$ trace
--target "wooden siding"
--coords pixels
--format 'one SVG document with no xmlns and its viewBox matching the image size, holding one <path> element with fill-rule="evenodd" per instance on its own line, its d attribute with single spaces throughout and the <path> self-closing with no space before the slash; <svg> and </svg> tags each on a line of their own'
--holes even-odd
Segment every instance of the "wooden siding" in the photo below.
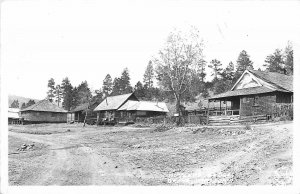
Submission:
<svg viewBox="0 0 300 194">
<path fill-rule="evenodd" d="M 29 111 L 23 111 L 25 112 L 21 112 L 21 117 L 24 118 L 25 121 L 36 122 L 45 122 L 62 123 L 67 122 L 67 113 L 51 112 L 47 112 Z"/>
<path fill-rule="evenodd" d="M 275 103 L 276 105 L 276 97 L 275 93 L 267 93 L 265 94 L 253 95 L 241 97 L 241 101 L 240 114 L 242 116 L 248 116 L 266 114 L 270 114 L 272 111 L 272 107 Z"/>
</svg>

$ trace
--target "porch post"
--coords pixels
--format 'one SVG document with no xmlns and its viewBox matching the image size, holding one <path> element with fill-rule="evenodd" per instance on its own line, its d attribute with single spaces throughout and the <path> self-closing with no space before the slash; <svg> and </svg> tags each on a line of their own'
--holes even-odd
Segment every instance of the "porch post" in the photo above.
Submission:
<svg viewBox="0 0 300 194">
<path fill-rule="evenodd" d="M 221 108 L 221 104 L 222 100 L 220 98 L 220 115 L 221 113 L 220 117 L 222 114 L 222 113 L 221 110 L 222 112 Z"/>
<path fill-rule="evenodd" d="M 209 100 L 208 98 L 208 102 L 207 115 L 207 120 L 206 124 L 209 124 Z"/>
</svg>

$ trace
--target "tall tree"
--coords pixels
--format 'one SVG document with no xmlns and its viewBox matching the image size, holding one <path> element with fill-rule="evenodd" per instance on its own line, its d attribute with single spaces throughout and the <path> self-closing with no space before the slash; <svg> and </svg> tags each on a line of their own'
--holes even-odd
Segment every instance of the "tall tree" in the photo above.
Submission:
<svg viewBox="0 0 300 194">
<path fill-rule="evenodd" d="M 240 74 L 241 73 L 247 69 L 253 69 L 253 63 L 250 59 L 250 57 L 244 49 L 243 51 L 241 51 L 238 57 L 237 62 L 237 70 Z"/>
<path fill-rule="evenodd" d="M 284 54 L 285 55 L 284 60 L 285 67 L 287 74 L 292 75 L 293 75 L 293 50 L 292 43 L 290 42 L 288 42 L 288 44 L 285 49 Z"/>
<path fill-rule="evenodd" d="M 113 87 L 113 84 L 112 79 L 110 75 L 111 74 L 107 74 L 104 80 L 103 81 L 102 91 L 105 96 L 106 97 L 110 95 L 112 91 Z"/>
<path fill-rule="evenodd" d="M 71 110 L 73 101 L 73 87 L 70 82 L 70 81 L 67 76 L 66 78 L 64 78 L 61 85 L 62 93 L 62 100 L 63 98 L 62 106 L 63 108 L 69 111 Z"/>
<path fill-rule="evenodd" d="M 140 99 L 145 99 L 146 95 L 146 90 L 142 83 L 139 81 L 138 81 L 134 88 L 134 92 L 136 97 Z"/>
<path fill-rule="evenodd" d="M 237 80 L 242 74 L 246 69 L 248 69 L 252 70 L 253 68 L 253 63 L 250 59 L 250 57 L 245 50 L 242 50 L 239 55 L 237 61 L 237 66 L 236 71 L 234 75 L 233 82 L 237 81 Z"/>
<path fill-rule="evenodd" d="M 286 71 L 284 67 L 284 57 L 281 49 L 276 49 L 273 54 L 269 55 L 266 57 L 264 67 L 266 67 L 266 70 L 272 72 L 285 73 Z"/>
<path fill-rule="evenodd" d="M 218 76 L 220 78 L 222 70 L 223 70 L 222 67 L 222 65 L 220 61 L 216 59 L 213 59 L 208 66 L 210 68 L 213 70 L 212 76 L 214 76 L 214 81 L 218 80 Z"/>
<path fill-rule="evenodd" d="M 35 101 L 30 99 L 27 103 L 26 106 L 27 107 L 31 106 L 31 105 L 35 104 Z"/>
<path fill-rule="evenodd" d="M 204 80 L 206 76 L 206 66 L 207 62 L 202 58 L 200 58 L 198 62 L 197 71 L 198 76 L 199 76 L 202 83 L 204 83 Z"/>
<path fill-rule="evenodd" d="M 125 68 L 122 73 L 121 76 L 120 81 L 119 85 L 120 83 L 121 94 L 124 94 L 132 92 L 132 88 L 130 84 L 130 79 L 129 72 L 128 68 Z"/>
<path fill-rule="evenodd" d="M 60 85 L 56 85 L 54 92 L 55 98 L 55 102 L 57 102 L 57 105 L 60 106 L 60 102 L 62 101 L 62 90 Z"/>
<path fill-rule="evenodd" d="M 102 100 L 104 96 L 104 94 L 102 90 L 100 89 L 98 90 L 93 91 L 95 92 L 95 95 L 92 97 L 91 101 L 94 102 L 99 102 L 99 104 Z"/>
<path fill-rule="evenodd" d="M 24 103 L 26 102 L 22 103 L 21 108 L 22 109 L 26 108 L 26 103 Z"/>
<path fill-rule="evenodd" d="M 15 100 L 11 103 L 10 108 L 19 108 L 19 101 L 17 100 Z"/>
<path fill-rule="evenodd" d="M 226 80 L 232 81 L 234 77 L 235 72 L 234 71 L 234 65 L 232 61 L 227 65 L 227 66 L 222 73 L 222 77 Z"/>
<path fill-rule="evenodd" d="M 120 85 L 121 79 L 117 77 L 115 79 L 114 77 L 113 86 L 112 93 L 110 94 L 115 95 L 120 95 L 122 93 L 121 88 L 121 83 Z"/>
<path fill-rule="evenodd" d="M 55 82 L 53 78 L 52 77 L 49 81 L 48 79 L 48 88 L 47 97 L 51 103 L 52 101 L 53 103 L 53 101 L 55 97 L 55 93 L 54 95 L 55 89 Z"/>
<path fill-rule="evenodd" d="M 143 80 L 144 84 L 145 87 L 147 88 L 151 88 L 153 87 L 154 71 L 153 65 L 151 60 L 150 60 L 145 71 Z"/>
<path fill-rule="evenodd" d="M 77 88 L 77 96 L 78 100 L 77 100 L 79 104 L 83 104 L 89 102 L 92 96 L 90 89 L 88 86 L 88 85 L 87 81 L 83 81 Z"/>
<path fill-rule="evenodd" d="M 182 113 L 181 106 L 181 102 L 184 98 L 186 93 L 189 93 L 193 75 L 196 69 L 197 63 L 202 56 L 203 44 L 198 35 L 200 33 L 197 31 L 191 31 L 190 35 L 184 36 L 182 33 L 178 32 L 171 33 L 168 38 L 164 48 L 159 51 L 159 55 L 153 61 L 156 66 L 156 70 L 158 82 L 162 89 L 167 91 L 175 97 L 176 101 L 176 110 L 179 115 L 179 120 L 178 118 L 177 124 L 181 124 L 181 117 Z"/>
</svg>

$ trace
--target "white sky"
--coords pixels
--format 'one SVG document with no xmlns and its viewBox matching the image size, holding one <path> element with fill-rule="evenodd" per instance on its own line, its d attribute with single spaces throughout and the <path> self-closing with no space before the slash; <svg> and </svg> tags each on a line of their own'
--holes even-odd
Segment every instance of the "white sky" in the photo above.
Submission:
<svg viewBox="0 0 300 194">
<path fill-rule="evenodd" d="M 293 1 L 275 1 L 271 2 L 259 1 L 252 2 L 222 1 L 207 2 L 203 1 L 104 1 L 67 1 L 63 0 L 39 1 L 5 1 L 1 6 L 1 61 L 2 69 L 5 73 L 4 77 L 8 84 L 8 93 L 33 98 L 42 99 L 46 97 L 47 85 L 48 80 L 53 77 L 57 83 L 61 83 L 62 79 L 67 76 L 73 85 L 77 85 L 86 79 L 93 90 L 101 87 L 105 74 L 110 73 L 114 77 L 119 76 L 124 68 L 128 66 L 131 79 L 131 85 L 135 85 L 137 81 L 141 81 L 148 62 L 161 48 L 167 36 L 174 28 L 181 29 L 186 29 L 191 25 L 197 26 L 205 43 L 204 54 L 208 62 L 217 57 L 225 66 L 231 61 L 235 63 L 240 51 L 246 50 L 254 63 L 255 68 L 260 67 L 264 62 L 265 57 L 277 48 L 284 48 L 289 40 L 294 41 L 299 35 L 299 22 L 295 23 L 299 17 L 299 2 Z"/>
</svg>

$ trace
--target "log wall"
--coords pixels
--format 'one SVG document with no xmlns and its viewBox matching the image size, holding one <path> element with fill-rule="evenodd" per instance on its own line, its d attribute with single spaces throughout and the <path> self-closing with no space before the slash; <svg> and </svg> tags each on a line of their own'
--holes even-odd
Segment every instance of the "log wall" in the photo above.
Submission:
<svg viewBox="0 0 300 194">
<path fill-rule="evenodd" d="M 67 113 L 48 112 L 47 112 L 29 111 L 24 111 L 26 112 L 21 112 L 21 117 L 24 118 L 25 121 L 36 122 L 45 122 L 62 123 L 67 122 Z"/>
</svg>

